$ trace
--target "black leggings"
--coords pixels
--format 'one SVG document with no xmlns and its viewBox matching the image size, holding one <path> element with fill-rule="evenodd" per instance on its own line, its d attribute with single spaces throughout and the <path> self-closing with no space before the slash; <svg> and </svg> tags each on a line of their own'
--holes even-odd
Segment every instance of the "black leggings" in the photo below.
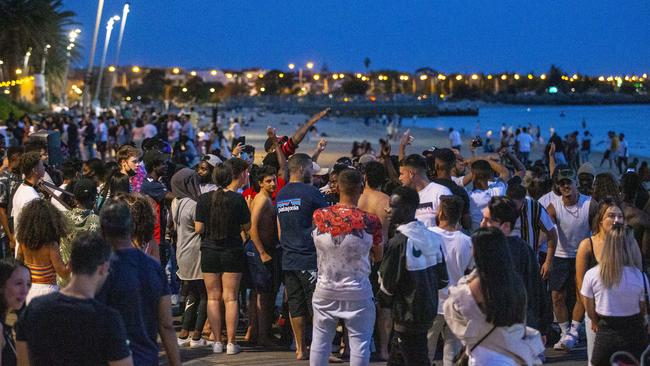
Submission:
<svg viewBox="0 0 650 366">
<path fill-rule="evenodd" d="M 192 331 L 197 331 L 202 332 L 207 318 L 207 293 L 203 280 L 193 280 L 191 281 L 183 281 L 183 293 L 185 296 L 185 310 L 182 317 L 182 329 Z"/>
</svg>

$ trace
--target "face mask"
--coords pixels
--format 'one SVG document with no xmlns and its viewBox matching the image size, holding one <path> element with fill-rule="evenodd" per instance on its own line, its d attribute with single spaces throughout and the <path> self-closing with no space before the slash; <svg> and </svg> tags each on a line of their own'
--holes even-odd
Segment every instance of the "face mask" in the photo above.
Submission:
<svg viewBox="0 0 650 366">
<path fill-rule="evenodd" d="M 137 175 L 137 172 L 134 170 L 130 169 L 127 171 L 127 175 L 130 177 L 133 177 Z"/>
</svg>

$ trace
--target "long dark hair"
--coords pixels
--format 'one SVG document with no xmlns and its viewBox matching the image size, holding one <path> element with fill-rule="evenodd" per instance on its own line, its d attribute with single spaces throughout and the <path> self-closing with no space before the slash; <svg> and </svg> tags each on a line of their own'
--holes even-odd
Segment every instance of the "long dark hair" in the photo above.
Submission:
<svg viewBox="0 0 650 366">
<path fill-rule="evenodd" d="M 480 280 L 481 289 L 484 299 L 483 310 L 486 316 L 486 321 L 496 326 L 510 326 L 517 323 L 523 323 L 525 319 L 526 307 L 526 293 L 522 281 L 514 270 L 511 257 L 505 235 L 497 228 L 480 228 L 472 236 L 475 263 Z"/>
<path fill-rule="evenodd" d="M 5 299 L 4 292 L 7 282 L 14 272 L 20 267 L 26 268 L 29 273 L 29 268 L 22 263 L 12 258 L 5 258 L 0 260 L 0 322 L 4 323 L 8 310 L 8 306 Z"/>
<path fill-rule="evenodd" d="M 213 169 L 213 182 L 219 187 L 212 195 L 210 222 L 210 239 L 217 240 L 222 240 L 226 238 L 227 234 L 227 226 L 228 222 L 227 218 L 229 214 L 225 199 L 225 188 L 233 181 L 233 172 L 231 166 L 228 164 L 220 163 Z"/>
</svg>

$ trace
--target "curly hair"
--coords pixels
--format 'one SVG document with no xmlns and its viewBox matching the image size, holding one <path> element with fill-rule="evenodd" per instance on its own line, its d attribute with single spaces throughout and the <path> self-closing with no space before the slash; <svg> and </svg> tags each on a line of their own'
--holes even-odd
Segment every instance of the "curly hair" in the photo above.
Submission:
<svg viewBox="0 0 650 366">
<path fill-rule="evenodd" d="M 131 235 L 136 247 L 140 246 L 144 247 L 148 242 L 152 240 L 156 217 L 150 199 L 143 195 L 138 193 L 125 193 L 121 192 L 112 197 L 112 200 L 116 202 L 123 202 L 128 206 L 131 212 L 133 222 Z"/>
<path fill-rule="evenodd" d="M 30 201 L 22 210 L 19 221 L 16 229 L 18 242 L 32 250 L 39 250 L 43 245 L 51 243 L 59 243 L 61 238 L 67 236 L 70 230 L 68 223 L 64 215 L 47 200 L 38 199 Z"/>
<path fill-rule="evenodd" d="M 620 199 L 620 190 L 619 185 L 615 177 L 610 173 L 601 173 L 596 175 L 593 186 L 593 193 L 592 198 L 597 201 L 599 201 L 605 197 L 610 196 L 616 199 Z"/>
</svg>

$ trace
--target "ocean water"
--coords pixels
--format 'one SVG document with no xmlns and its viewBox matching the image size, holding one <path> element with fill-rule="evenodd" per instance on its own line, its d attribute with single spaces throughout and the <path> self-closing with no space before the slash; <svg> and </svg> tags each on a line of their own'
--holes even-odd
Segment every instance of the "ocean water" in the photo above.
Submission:
<svg viewBox="0 0 650 366">
<path fill-rule="evenodd" d="M 503 125 L 509 128 L 532 125 L 540 127 L 543 139 L 547 141 L 553 130 L 562 136 L 573 131 L 578 131 L 583 135 L 582 120 L 586 122 L 586 128 L 592 135 L 592 149 L 596 151 L 604 151 L 608 145 L 606 132 L 611 130 L 624 133 L 632 154 L 650 157 L 650 105 L 571 106 L 528 106 L 522 105 L 510 106 L 483 105 L 480 109 L 479 116 L 463 117 L 454 116 L 431 118 L 403 118 L 403 127 L 417 126 L 437 129 L 446 131 L 450 126 L 459 130 L 464 129 L 465 136 L 473 136 L 478 133 L 477 122 L 480 123 L 480 134 L 484 137 L 490 134 L 497 138 Z"/>
</svg>

